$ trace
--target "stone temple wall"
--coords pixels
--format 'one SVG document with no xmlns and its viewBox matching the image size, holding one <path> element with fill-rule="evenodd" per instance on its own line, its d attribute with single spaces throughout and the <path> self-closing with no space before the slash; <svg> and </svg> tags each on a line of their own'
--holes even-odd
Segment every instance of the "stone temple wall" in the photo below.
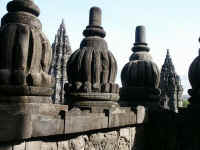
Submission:
<svg viewBox="0 0 200 150">
<path fill-rule="evenodd" d="M 133 127 L 134 128 L 124 128 L 114 131 L 106 132 L 102 132 L 77 136 L 67 140 L 59 141 L 55 142 L 55 141 L 34 141 L 29 141 L 16 144 L 12 145 L 14 146 L 7 145 L 8 149 L 5 149 L 5 144 L 4 146 L 0 146 L 0 150 L 130 150 L 131 148 L 134 150 L 133 146 L 137 146 L 134 142 L 135 135 L 136 131 L 137 130 Z"/>
<path fill-rule="evenodd" d="M 0 150 L 123 150 L 200 150 L 200 123 L 199 119 L 200 109 L 200 82 L 199 78 L 200 74 L 200 55 L 193 62 L 189 70 L 189 78 L 192 88 L 187 92 L 191 95 L 189 108 L 185 109 L 180 109 L 178 113 L 160 107 L 160 91 L 159 87 L 160 77 L 160 72 L 155 62 L 153 62 L 145 36 L 145 26 L 140 26 L 136 27 L 135 40 L 132 50 L 133 52 L 128 63 L 124 67 L 121 74 L 122 85 L 121 89 L 115 82 L 117 69 L 117 62 L 112 53 L 108 49 L 108 45 L 104 38 L 106 33 L 101 25 L 101 17 L 102 13 L 100 8 L 94 7 L 90 8 L 89 24 L 83 32 L 84 38 L 80 44 L 80 48 L 73 53 L 69 59 L 67 66 L 68 83 L 65 84 L 64 91 L 67 98 L 63 105 L 59 103 L 54 105 L 51 99 L 55 82 L 53 77 L 48 74 L 51 63 L 52 53 L 51 47 L 49 42 L 42 30 L 42 26 L 38 17 L 41 11 L 32 0 L 13 0 L 8 3 L 7 7 L 8 13 L 1 19 L 0 38 Z"/>
</svg>

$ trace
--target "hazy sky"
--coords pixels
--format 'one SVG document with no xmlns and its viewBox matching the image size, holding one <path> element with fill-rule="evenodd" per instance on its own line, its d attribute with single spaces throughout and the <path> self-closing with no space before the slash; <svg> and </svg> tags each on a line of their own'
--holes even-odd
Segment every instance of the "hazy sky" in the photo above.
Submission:
<svg viewBox="0 0 200 150">
<path fill-rule="evenodd" d="M 40 7 L 41 11 L 40 19 L 43 25 L 43 30 L 52 44 L 54 37 L 61 22 L 62 18 L 64 18 L 68 35 L 70 40 L 71 46 L 73 51 L 79 48 L 79 44 L 83 38 L 82 32 L 88 24 L 89 8 L 96 5 L 102 9 L 102 25 L 107 33 L 106 39 L 110 50 L 114 55 L 118 63 L 118 73 L 117 82 L 120 82 L 120 73 L 123 67 L 128 61 L 129 57 L 131 54 L 131 49 L 134 42 L 134 31 L 136 26 L 141 25 L 146 26 L 147 35 L 146 39 L 149 47 L 151 48 L 150 53 L 160 69 L 166 56 L 166 49 L 170 49 L 170 53 L 177 73 L 181 76 L 183 85 L 186 92 L 189 87 L 187 77 L 189 66 L 194 59 L 198 54 L 198 49 L 200 46 L 198 39 L 200 35 L 200 19 L 199 11 L 200 1 L 198 0 L 155 0 L 138 0 L 136 1 L 130 0 L 59 0 L 35 0 L 35 3 Z M 6 5 L 9 0 L 0 0 L 0 18 L 6 13 Z"/>
</svg>

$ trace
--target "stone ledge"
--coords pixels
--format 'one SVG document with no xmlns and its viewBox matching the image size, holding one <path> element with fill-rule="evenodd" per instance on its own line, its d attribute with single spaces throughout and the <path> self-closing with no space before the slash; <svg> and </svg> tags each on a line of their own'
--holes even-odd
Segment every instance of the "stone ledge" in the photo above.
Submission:
<svg viewBox="0 0 200 150">
<path fill-rule="evenodd" d="M 9 96 L 51 96 L 53 93 L 53 89 L 51 88 L 42 87 L 26 86 L 10 85 L 0 85 L 0 95 Z"/>
<path fill-rule="evenodd" d="M 143 122 L 138 117 L 144 118 L 145 113 L 141 114 L 137 115 L 137 112 L 132 111 L 130 108 L 124 107 L 119 107 L 115 109 L 111 109 L 104 113 L 100 113 L 90 112 L 87 110 L 80 111 L 79 109 L 68 111 L 68 105 L 41 104 L 29 103 L 12 103 L 10 104 L 0 104 L 0 133 L 1 131 L 0 138 L 0 142 L 19 141 L 32 138 L 37 138 L 51 136 L 60 135 L 81 133 L 103 129 L 121 128 L 127 126 L 134 126 L 137 124 Z"/>
</svg>

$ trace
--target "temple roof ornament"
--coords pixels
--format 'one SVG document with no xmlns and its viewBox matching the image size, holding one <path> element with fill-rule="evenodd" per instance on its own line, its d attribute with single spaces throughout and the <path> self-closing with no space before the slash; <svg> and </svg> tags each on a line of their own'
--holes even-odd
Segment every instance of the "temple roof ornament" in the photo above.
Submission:
<svg viewBox="0 0 200 150">
<path fill-rule="evenodd" d="M 64 84 L 68 81 L 67 76 L 66 68 L 68 60 L 72 53 L 70 44 L 68 36 L 66 34 L 66 29 L 64 21 L 64 19 L 63 19 L 60 25 L 56 35 L 55 34 L 55 39 L 53 44 L 52 45 L 53 55 L 52 62 L 50 70 L 50 74 L 55 77 L 55 84 L 53 88 L 54 88 L 54 94 L 52 95 L 52 99 L 54 103 L 59 104 L 64 104 Z"/>
<path fill-rule="evenodd" d="M 112 53 L 108 49 L 107 43 L 104 39 L 106 34 L 101 24 L 101 9 L 97 7 L 92 7 L 90 10 L 89 24 L 83 32 L 83 34 L 85 37 L 80 44 L 80 48 L 73 53 L 70 58 L 67 65 L 67 72 L 68 76 L 69 84 L 66 84 L 66 93 L 70 96 L 74 97 L 76 102 L 79 101 L 79 104 L 84 102 L 80 102 L 81 99 L 91 101 L 95 101 L 94 104 L 98 103 L 94 100 L 111 101 L 117 101 L 119 97 L 118 95 L 119 89 L 118 85 L 115 82 L 117 71 L 117 63 Z"/>
<path fill-rule="evenodd" d="M 135 37 L 135 41 L 134 46 L 132 49 L 133 53 L 130 58 L 128 63 L 126 64 L 122 70 L 121 74 L 122 88 L 120 92 L 121 99 L 123 100 L 125 99 L 129 101 L 143 101 L 148 100 L 150 101 L 156 97 L 156 101 L 157 99 L 158 101 L 160 92 L 158 88 L 160 79 L 160 73 L 158 68 L 156 64 L 152 61 L 152 57 L 151 56 L 148 52 L 149 52 L 149 49 L 146 42 L 145 27 L 143 26 L 137 26 L 136 28 Z"/>
<path fill-rule="evenodd" d="M 183 90 L 181 83 L 181 81 L 179 75 L 175 72 L 175 68 L 172 62 L 172 60 L 170 56 L 169 50 L 167 48 L 167 52 L 165 60 L 161 70 L 160 86 L 159 86 L 161 90 L 161 107 L 177 112 L 178 111 L 178 107 L 181 107 L 182 103 L 181 105 L 182 99 L 181 101 Z"/>
<path fill-rule="evenodd" d="M 192 89 L 188 90 L 189 95 L 191 95 L 190 101 L 192 105 L 195 104 L 200 104 L 198 96 L 199 98 L 200 94 L 200 77 L 199 79 L 200 73 L 199 69 L 200 67 L 200 48 L 199 50 L 199 54 L 194 60 L 191 64 L 189 70 L 188 75 L 190 83 L 192 87 Z M 200 39 L 199 37 L 199 41 L 200 43 Z"/>
<path fill-rule="evenodd" d="M 48 74 L 51 61 L 52 50 L 50 44 L 48 40 L 42 31 L 42 26 L 39 19 L 37 17 L 39 16 L 40 12 L 39 8 L 36 6 L 32 0 L 13 0 L 7 4 L 8 13 L 2 18 L 1 22 L 0 37 L 1 35 L 0 44 L 0 88 L 2 93 L 14 96 L 18 95 L 23 96 L 41 96 L 45 95 L 48 96 L 52 94 L 52 87 L 54 83 L 54 79 Z M 5 86 L 10 89 L 10 92 L 6 93 Z"/>
</svg>

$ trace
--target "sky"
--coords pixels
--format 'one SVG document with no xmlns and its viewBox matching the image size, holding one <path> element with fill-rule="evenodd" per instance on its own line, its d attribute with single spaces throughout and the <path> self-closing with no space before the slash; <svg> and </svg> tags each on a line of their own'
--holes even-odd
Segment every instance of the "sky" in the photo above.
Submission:
<svg viewBox="0 0 200 150">
<path fill-rule="evenodd" d="M 102 9 L 102 25 L 107 34 L 105 38 L 108 44 L 109 50 L 112 52 L 116 59 L 118 64 L 118 68 L 117 83 L 120 83 L 120 74 L 123 67 L 129 60 L 129 58 L 132 53 L 131 49 L 133 46 L 135 35 L 135 27 L 139 25 L 144 25 L 146 28 L 146 37 L 148 45 L 150 48 L 150 53 L 152 56 L 154 61 L 160 69 L 164 61 L 166 54 L 166 50 L 169 49 L 171 57 L 178 75 L 180 75 L 184 89 L 184 94 L 187 94 L 187 91 L 190 87 L 188 80 L 188 69 L 194 58 L 198 56 L 198 50 L 200 46 L 198 41 L 200 34 L 200 25 L 199 12 L 200 0 L 168 0 L 164 1 L 158 0 L 136 0 L 138 1 L 130 0 L 64 0 L 34 0 L 41 10 L 39 18 L 42 23 L 44 32 L 52 43 L 58 28 L 61 23 L 62 19 L 64 19 L 71 46 L 73 51 L 79 48 L 80 43 L 83 38 L 82 32 L 88 24 L 89 18 L 89 8 L 96 5 Z M 0 18 L 7 13 L 6 8 L 6 4 L 11 0 L 0 0 Z"/>
</svg>

